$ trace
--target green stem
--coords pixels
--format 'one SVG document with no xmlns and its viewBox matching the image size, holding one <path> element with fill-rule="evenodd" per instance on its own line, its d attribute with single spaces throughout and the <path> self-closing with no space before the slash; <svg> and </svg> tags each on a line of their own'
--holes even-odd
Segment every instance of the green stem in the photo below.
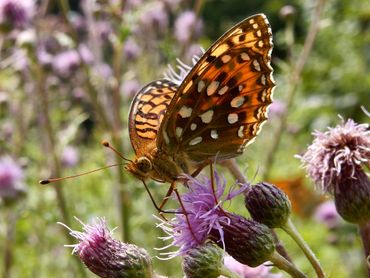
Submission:
<svg viewBox="0 0 370 278">
<path fill-rule="evenodd" d="M 220 271 L 220 273 L 223 277 L 232 278 L 239 278 L 239 275 L 231 271 L 224 266 L 223 266 Z"/>
<path fill-rule="evenodd" d="M 281 227 L 297 244 L 301 249 L 310 262 L 314 269 L 316 273 L 318 278 L 322 278 L 326 276 L 325 275 L 321 266 L 318 260 L 313 252 L 308 245 L 301 236 L 295 227 L 290 218 L 285 225 L 285 226 Z"/>
<path fill-rule="evenodd" d="M 361 238 L 363 245 L 366 263 L 367 268 L 368 276 L 370 278 L 370 221 L 367 222 L 359 225 L 359 227 Z"/>
<path fill-rule="evenodd" d="M 275 252 L 274 252 L 272 256 L 269 259 L 276 267 L 288 273 L 294 278 L 307 278 L 307 276 L 297 269 L 292 263 L 288 261 L 282 256 L 279 253 Z"/>
<path fill-rule="evenodd" d="M 9 208 L 5 208 L 6 219 L 5 223 L 6 227 L 6 233 L 5 237 L 6 239 L 4 242 L 4 248 L 3 269 L 3 277 L 6 278 L 10 278 L 11 276 L 11 269 L 13 262 L 13 247 L 15 232 L 15 228 L 16 222 L 18 217 L 17 214 L 12 207 L 7 207 Z"/>
</svg>

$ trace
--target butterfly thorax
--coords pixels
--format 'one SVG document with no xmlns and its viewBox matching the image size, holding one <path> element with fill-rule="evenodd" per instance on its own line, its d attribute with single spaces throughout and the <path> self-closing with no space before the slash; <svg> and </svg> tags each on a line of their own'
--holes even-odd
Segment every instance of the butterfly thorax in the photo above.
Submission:
<svg viewBox="0 0 370 278">
<path fill-rule="evenodd" d="M 172 182 L 177 180 L 180 175 L 185 173 L 188 174 L 190 170 L 190 166 L 188 160 L 184 154 L 178 153 L 176 155 L 172 156 L 160 151 L 156 148 L 152 149 L 143 155 L 137 157 L 130 163 L 126 167 L 126 169 L 138 178 L 144 180 L 150 178 L 157 181 L 164 182 Z"/>
</svg>

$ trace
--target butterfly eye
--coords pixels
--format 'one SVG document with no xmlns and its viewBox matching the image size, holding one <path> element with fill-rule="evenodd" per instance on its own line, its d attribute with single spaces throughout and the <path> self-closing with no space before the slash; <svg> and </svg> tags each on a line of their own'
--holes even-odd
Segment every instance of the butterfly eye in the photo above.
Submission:
<svg viewBox="0 0 370 278">
<path fill-rule="evenodd" d="M 138 158 L 136 163 L 138 168 L 141 172 L 146 173 L 152 170 L 152 164 L 150 160 L 146 157 L 142 157 Z"/>
</svg>

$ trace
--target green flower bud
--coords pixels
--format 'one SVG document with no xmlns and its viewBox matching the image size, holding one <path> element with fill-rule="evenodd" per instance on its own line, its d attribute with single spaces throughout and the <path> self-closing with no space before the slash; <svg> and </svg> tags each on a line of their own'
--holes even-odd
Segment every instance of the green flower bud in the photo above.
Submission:
<svg viewBox="0 0 370 278">
<path fill-rule="evenodd" d="M 222 250 L 215 245 L 210 243 L 198 247 L 190 250 L 183 258 L 183 262 L 182 266 L 187 278 L 212 278 L 220 276 L 223 263 L 223 254 Z"/>
<path fill-rule="evenodd" d="M 253 219 L 258 222 L 262 223 L 266 225 L 270 228 L 274 228 L 281 227 L 285 225 L 291 213 L 291 204 L 286 194 L 282 190 L 275 186 L 266 182 L 262 182 L 255 185 L 250 188 L 246 194 L 245 200 L 245 204 Z"/>
</svg>

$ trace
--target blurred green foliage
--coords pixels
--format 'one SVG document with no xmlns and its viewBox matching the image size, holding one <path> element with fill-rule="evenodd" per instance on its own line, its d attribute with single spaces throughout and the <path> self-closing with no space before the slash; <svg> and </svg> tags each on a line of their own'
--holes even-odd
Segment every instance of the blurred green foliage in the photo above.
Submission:
<svg viewBox="0 0 370 278">
<path fill-rule="evenodd" d="M 28 192 L 27 196 L 11 207 L 1 206 L 0 239 L 0 251 L 4 250 L 7 239 L 9 216 L 17 219 L 11 238 L 13 254 L 11 277 L 80 277 L 79 271 L 73 261 L 70 248 L 63 247 L 67 242 L 65 228 L 55 223 L 62 220 L 56 197 L 56 190 L 62 186 L 69 217 L 76 216 L 85 223 L 97 216 L 105 216 L 110 228 L 118 227 L 113 235 L 122 239 L 122 226 L 119 203 L 120 189 L 126 193 L 124 201 L 129 205 L 129 225 L 131 242 L 145 248 L 153 257 L 154 268 L 158 273 L 172 277 L 182 277 L 179 257 L 170 261 L 161 261 L 154 257 L 159 254 L 154 248 L 167 245 L 157 238 L 164 233 L 155 227 L 156 219 L 152 216 L 157 214 L 141 183 L 130 176 L 120 167 L 52 185 L 40 186 L 38 180 L 55 173 L 51 171 L 52 157 L 51 148 L 59 158 L 65 145 L 77 146 L 81 161 L 73 168 L 62 167 L 61 175 L 65 176 L 83 172 L 115 162 L 114 154 L 102 148 L 99 143 L 102 139 L 111 138 L 112 134 L 104 128 L 91 102 L 75 97 L 76 84 L 83 89 L 86 76 L 78 74 L 59 79 L 50 74 L 45 84 L 47 88 L 49 113 L 56 143 L 52 147 L 45 137 L 43 109 L 43 104 L 34 81 L 37 77 L 31 53 L 27 51 L 27 58 L 31 57 L 27 72 L 5 64 L 6 59 L 14 54 L 15 45 L 7 45 L 5 39 L 1 37 L 2 47 L 0 82 L 0 93 L 3 98 L 0 103 L 0 154 L 11 154 L 21 160 L 25 169 Z M 369 109 L 370 75 L 370 4 L 368 0 L 348 1 L 333 0 L 326 3 L 320 24 L 320 30 L 296 92 L 296 96 L 289 113 L 287 128 L 276 155 L 276 162 L 271 170 L 273 180 L 288 180 L 305 175 L 294 155 L 303 152 L 312 139 L 310 133 L 315 129 L 323 130 L 338 123 L 338 114 L 362 122 L 369 121 L 360 106 Z M 204 32 L 198 40 L 205 49 L 232 25 L 255 13 L 265 12 L 271 23 L 274 37 L 273 63 L 276 82 L 275 99 L 284 104 L 292 67 L 301 51 L 311 19 L 314 1 L 281 1 L 208 0 L 203 3 L 198 16 L 203 19 Z M 317 224 L 309 214 L 304 216 L 295 215 L 294 220 L 299 230 L 312 248 L 329 276 L 338 278 L 365 277 L 361 246 L 354 226 L 343 224 L 336 230 L 330 232 L 325 225 Z M 168 28 L 156 39 L 148 43 L 144 40 L 147 34 L 135 38 L 143 52 L 135 61 L 122 60 L 122 82 L 135 78 L 142 84 L 161 77 L 167 63 L 174 65 L 176 57 L 183 58 L 187 52 L 175 39 L 173 33 L 173 22 L 180 13 L 197 5 L 199 1 L 184 1 L 170 16 Z M 257 139 L 237 161 L 250 179 L 259 181 L 259 167 L 263 167 L 267 148 L 273 140 L 278 116 L 272 116 Z M 286 23 L 279 15 L 280 8 L 289 3 L 294 6 L 297 12 L 294 23 L 295 41 L 292 53 L 288 53 L 285 34 Z M 123 122 L 121 132 L 124 154 L 129 157 L 133 156 L 127 131 L 128 111 L 132 95 L 122 94 L 121 118 Z M 314 277 L 314 273 L 300 251 L 284 234 L 279 232 L 296 264 L 310 277 Z M 117 32 L 122 41 L 134 33 L 141 6 L 134 12 L 124 15 L 122 26 Z M 116 80 L 93 73 L 88 77 L 98 90 L 100 97 L 111 93 L 110 86 Z M 162 199 L 167 190 L 167 185 L 148 182 L 157 201 Z M 116 58 L 112 45 L 101 51 L 104 60 L 113 68 Z M 241 199 L 230 204 L 229 210 L 247 216 Z M 43 33 L 45 29 L 61 27 L 60 15 L 56 14 L 56 23 L 41 27 Z M 124 184 L 117 185 L 117 171 L 124 176 Z M 72 229 L 81 230 L 80 223 L 71 220 Z M 219 167 L 228 179 L 230 187 L 234 182 L 232 177 Z M 311 191 L 314 186 L 307 180 L 302 186 Z M 315 200 L 308 199 L 301 202 L 308 205 Z M 7 134 L 5 128 L 11 126 L 11 134 Z M 177 207 L 173 201 L 168 207 Z M 4 260 L 2 251 L 0 259 Z"/>
</svg>

